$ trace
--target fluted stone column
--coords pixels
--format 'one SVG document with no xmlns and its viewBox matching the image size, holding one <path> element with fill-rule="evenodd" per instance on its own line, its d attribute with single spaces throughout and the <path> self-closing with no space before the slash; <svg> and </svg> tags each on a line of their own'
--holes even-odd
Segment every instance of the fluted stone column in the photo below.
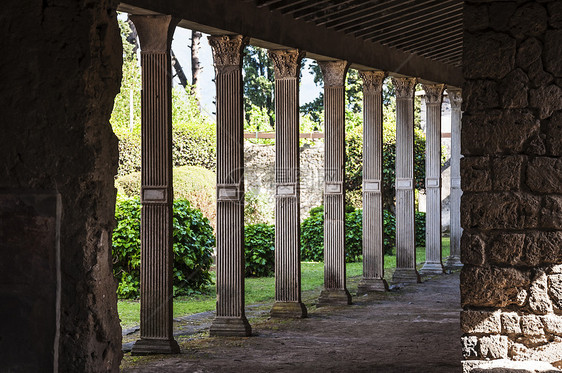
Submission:
<svg viewBox="0 0 562 373">
<path fill-rule="evenodd" d="M 348 61 L 341 61 L 319 62 L 323 74 L 324 86 L 325 136 L 325 174 L 324 209 L 324 288 L 319 297 L 318 305 L 331 304 L 351 304 L 351 297 L 346 287 L 345 246 L 345 206 L 344 191 L 345 157 L 345 78 L 349 66 Z"/>
<path fill-rule="evenodd" d="M 272 317 L 292 317 L 299 318 L 306 317 L 307 311 L 301 300 L 300 232 L 299 149 L 299 81 L 301 61 L 304 56 L 304 52 L 297 50 L 275 50 L 268 53 L 274 64 L 275 80 L 276 161 L 275 166 L 276 196 L 275 221 L 275 302 L 270 313 Z"/>
<path fill-rule="evenodd" d="M 172 324 L 173 312 L 172 307 L 173 289 L 172 285 L 173 245 L 172 204 L 173 200 L 172 181 L 172 142 L 171 69 L 170 48 L 172 37 L 177 21 L 170 16 L 130 16 L 139 34 L 141 50 L 142 82 L 142 101 L 141 128 L 142 138 L 141 193 L 142 210 L 141 217 L 141 260 L 140 295 L 141 303 L 140 326 L 140 339 L 133 346 L 132 353 L 137 355 L 157 353 L 179 353 L 179 347 L 173 336 Z"/>
<path fill-rule="evenodd" d="M 396 196 L 396 269 L 393 275 L 392 283 L 414 283 L 421 281 L 416 269 L 415 242 L 414 213 L 415 206 L 414 199 L 414 149 L 413 145 L 414 135 L 414 98 L 416 78 L 398 77 L 393 79 L 396 95 L 396 178 L 395 182 Z"/>
<path fill-rule="evenodd" d="M 426 260 L 420 272 L 424 275 L 442 274 L 444 271 L 442 263 L 441 224 L 441 112 L 442 96 L 444 88 L 444 84 L 433 84 L 431 85 L 423 85 L 426 101 L 426 155 L 425 170 L 426 176 L 425 180 L 426 194 Z"/>
<path fill-rule="evenodd" d="M 382 116 L 382 86 L 386 74 L 381 71 L 361 71 L 360 75 L 363 81 L 363 222 L 363 276 L 358 286 L 357 294 L 363 294 L 375 291 L 388 291 L 388 286 L 384 278 L 383 216 L 382 181 L 382 161 L 383 157 L 382 148 L 383 125 Z"/>
<path fill-rule="evenodd" d="M 461 119 L 462 115 L 461 111 L 462 93 L 460 89 L 456 89 L 448 88 L 447 91 L 451 106 L 451 180 L 450 207 L 450 256 L 446 259 L 445 268 L 452 270 L 457 269 L 462 267 L 460 255 L 460 243 L 462 232 L 460 217 L 460 208 L 462 192 L 461 188 L 460 169 L 461 147 Z"/>
<path fill-rule="evenodd" d="M 209 331 L 212 336 L 251 336 L 251 328 L 245 316 L 244 281 L 244 227 L 243 134 L 243 88 L 241 67 L 243 50 L 249 40 L 239 35 L 232 36 L 210 36 L 209 41 L 212 48 L 215 70 L 216 90 L 217 152 L 217 219 L 216 234 L 217 266 L 217 295 L 216 316 Z"/>
</svg>

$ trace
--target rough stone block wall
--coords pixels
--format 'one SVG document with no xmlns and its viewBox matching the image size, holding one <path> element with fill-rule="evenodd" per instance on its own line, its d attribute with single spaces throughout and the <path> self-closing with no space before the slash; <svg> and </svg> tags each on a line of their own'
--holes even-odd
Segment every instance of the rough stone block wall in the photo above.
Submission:
<svg viewBox="0 0 562 373">
<path fill-rule="evenodd" d="M 272 211 L 275 203 L 275 145 L 259 145 L 246 142 L 244 152 L 245 171 L 244 175 L 245 187 L 246 192 L 251 191 L 251 192 L 266 196 Z M 300 148 L 301 190 L 300 201 L 301 199 L 301 207 L 300 212 L 301 220 L 308 217 L 308 213 L 311 208 L 323 205 L 324 176 L 323 172 L 324 166 L 324 146 L 323 142 L 319 142 L 313 146 L 304 146 Z M 272 219 L 271 223 L 273 224 L 273 214 Z"/>
<path fill-rule="evenodd" d="M 463 197 L 461 211 L 464 231 L 461 245 L 463 268 L 461 276 L 462 328 L 464 334 L 462 342 L 465 367 L 476 366 L 475 361 L 502 359 L 517 361 L 543 361 L 562 368 L 562 1 L 466 1 L 464 13 L 464 50 L 463 71 L 465 79 L 463 94 L 462 152 L 464 156 L 461 165 Z"/>
<path fill-rule="evenodd" d="M 117 141 L 109 123 L 114 98 L 119 89 L 121 74 L 122 49 L 115 9 L 118 3 L 111 0 L 59 0 L 31 1 L 9 0 L 3 2 L 0 12 L 0 48 L 3 52 L 0 64 L 2 115 L 2 133 L 0 137 L 0 193 L 59 193 L 61 200 L 60 237 L 61 267 L 59 359 L 58 364 L 60 372 L 117 372 L 121 358 L 121 330 L 116 308 L 116 285 L 112 275 L 111 252 L 111 234 L 114 224 L 115 191 L 113 181 L 118 162 Z M 25 368 L 27 361 L 13 362 L 3 356 L 0 371 L 31 371 Z M 33 236 L 12 236 L 8 239 L 16 241 L 19 247 L 38 245 Z M 10 275 L 15 282 L 24 281 L 26 275 L 38 275 L 13 271 Z M 38 254 L 32 261 L 42 263 L 41 250 L 35 250 Z M 48 349 L 52 341 L 36 341 Z M 53 367 L 39 367 L 33 371 L 51 371 Z M 4 328 L 11 320 L 3 318 L 0 322 Z"/>
</svg>

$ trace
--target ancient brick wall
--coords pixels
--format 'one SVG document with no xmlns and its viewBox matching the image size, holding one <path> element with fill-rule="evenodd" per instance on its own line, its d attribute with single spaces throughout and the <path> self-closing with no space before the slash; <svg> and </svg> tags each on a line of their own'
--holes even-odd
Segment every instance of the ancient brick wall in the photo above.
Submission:
<svg viewBox="0 0 562 373">
<path fill-rule="evenodd" d="M 52 214 L 49 221 L 56 219 L 60 236 L 54 237 L 47 226 L 45 236 L 55 239 L 60 250 L 59 329 L 56 346 L 59 372 L 94 372 L 117 371 L 121 358 L 121 332 L 116 307 L 116 285 L 112 276 L 111 253 L 111 232 L 114 225 L 115 190 L 112 183 L 118 164 L 117 140 L 108 124 L 114 98 L 120 87 L 122 50 L 115 10 L 117 3 L 111 0 L 60 0 L 31 1 L 9 0 L 2 3 L 0 14 L 0 48 L 3 52 L 0 66 L 2 114 L 2 133 L 0 137 L 0 192 L 6 196 L 5 200 L 23 200 L 20 196 L 26 192 L 30 216 L 45 209 L 34 201 L 33 196 L 60 195 L 59 216 Z M 38 242 L 32 228 L 41 224 L 37 219 L 33 221 L 21 219 L 16 227 L 26 234 L 1 230 L 2 276 L 24 287 L 28 276 L 32 278 L 42 273 L 26 273 L 6 264 L 22 255 L 33 255 L 28 261 L 46 270 L 48 242 Z M 53 340 L 43 340 L 38 329 L 34 335 L 24 336 L 30 344 L 19 344 L 22 339 L 8 339 L 3 331 L 0 342 L 17 346 L 23 354 L 2 357 L 1 371 L 51 371 L 52 367 L 36 361 L 32 352 L 35 345 L 52 353 Z M 26 304 L 28 308 L 37 306 L 33 299 L 20 292 L 14 296 L 24 299 L 17 304 Z M 14 330 L 18 325 L 10 325 L 14 319 L 2 317 L 0 330 Z M 0 227 L 10 227 L 10 215 L 4 215 Z M 51 318 L 49 328 L 55 328 L 55 320 Z"/>
<path fill-rule="evenodd" d="M 462 225 L 464 229 L 461 247 L 464 266 L 461 277 L 461 302 L 464 310 L 461 315 L 463 355 L 466 360 L 500 359 L 545 361 L 562 368 L 562 1 L 465 1 L 464 67 L 462 149 L 464 156 L 461 166 L 463 195 L 462 202 Z M 464 362 L 467 367 L 475 364 Z"/>
</svg>

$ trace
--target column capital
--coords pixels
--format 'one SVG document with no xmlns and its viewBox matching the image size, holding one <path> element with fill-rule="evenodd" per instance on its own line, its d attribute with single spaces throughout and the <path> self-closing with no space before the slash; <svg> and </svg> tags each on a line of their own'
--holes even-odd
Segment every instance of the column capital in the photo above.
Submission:
<svg viewBox="0 0 562 373">
<path fill-rule="evenodd" d="M 179 21 L 180 20 L 169 15 L 131 15 L 130 18 L 134 24 L 139 36 L 141 52 L 165 53 L 170 51 L 172 38 L 176 26 Z"/>
<path fill-rule="evenodd" d="M 324 83 L 324 88 L 337 87 L 345 87 L 345 80 L 348 68 L 349 68 L 349 62 L 342 60 L 338 60 L 334 61 L 317 61 L 322 71 Z"/>
<path fill-rule="evenodd" d="M 425 92 L 426 103 L 429 104 L 438 104 L 440 105 L 442 101 L 442 97 L 445 86 L 444 84 L 422 84 L 422 86 Z"/>
<path fill-rule="evenodd" d="M 386 72 L 382 71 L 360 71 L 359 74 L 363 82 L 363 91 L 366 93 L 372 93 L 379 94 L 382 92 L 382 88 L 383 82 L 386 76 Z"/>
<path fill-rule="evenodd" d="M 212 49 L 214 65 L 216 70 L 219 70 L 226 67 L 235 66 L 241 66 L 242 63 L 243 51 L 245 47 L 249 42 L 249 38 L 241 35 L 223 35 L 219 36 L 210 36 L 207 38 Z"/>
<path fill-rule="evenodd" d="M 415 90 L 415 86 L 417 82 L 417 78 L 405 77 L 391 77 L 395 88 L 397 98 L 408 98 L 410 99 L 414 97 Z"/>
<path fill-rule="evenodd" d="M 273 60 L 275 75 L 275 79 L 294 78 L 299 78 L 299 76 L 302 58 L 304 58 L 305 52 L 301 50 L 294 49 L 292 50 L 269 50 L 268 53 L 269 57 Z"/>
<path fill-rule="evenodd" d="M 447 88 L 447 92 L 449 96 L 449 99 L 451 106 L 452 109 L 459 109 L 461 108 L 462 100 L 462 90 L 457 88 Z"/>
</svg>

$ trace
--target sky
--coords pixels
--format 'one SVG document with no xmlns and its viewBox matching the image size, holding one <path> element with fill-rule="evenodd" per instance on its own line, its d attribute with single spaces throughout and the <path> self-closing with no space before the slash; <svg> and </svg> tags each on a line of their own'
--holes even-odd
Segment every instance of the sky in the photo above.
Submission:
<svg viewBox="0 0 562 373">
<path fill-rule="evenodd" d="M 215 110 L 213 101 L 216 95 L 216 89 L 213 81 L 214 77 L 214 70 L 212 62 L 212 55 L 211 48 L 207 40 L 207 34 L 203 34 L 203 38 L 201 39 L 200 62 L 203 67 L 200 79 L 200 90 L 202 108 L 210 117 Z M 191 52 L 189 47 L 191 43 L 191 30 L 177 27 L 174 34 L 172 44 L 172 49 L 183 69 L 189 82 L 191 82 Z M 300 104 L 302 105 L 315 99 L 321 91 L 320 87 L 316 86 L 313 80 L 313 75 L 308 72 L 308 65 L 311 60 L 304 59 L 303 68 L 303 72 L 301 81 L 300 96 Z M 174 83 L 178 84 L 177 77 Z"/>
</svg>

